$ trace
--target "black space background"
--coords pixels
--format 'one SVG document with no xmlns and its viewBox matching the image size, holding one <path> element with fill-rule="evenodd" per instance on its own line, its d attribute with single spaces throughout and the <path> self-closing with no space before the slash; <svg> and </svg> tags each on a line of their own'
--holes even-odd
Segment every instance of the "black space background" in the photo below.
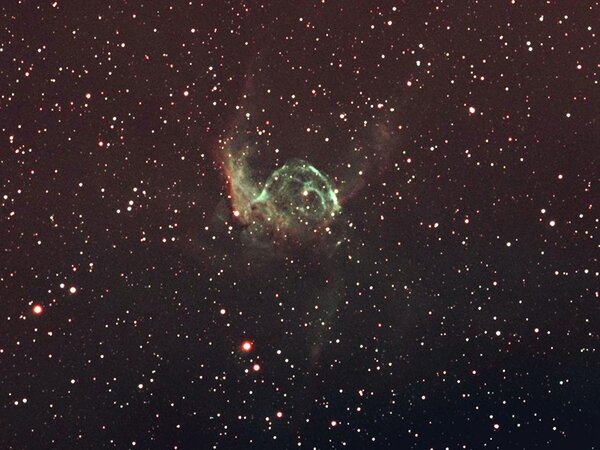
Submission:
<svg viewBox="0 0 600 450">
<path fill-rule="evenodd" d="M 600 145 L 598 117 L 600 5 L 593 1 L 246 2 L 6 1 L 0 7 L 0 445 L 6 449 L 82 448 L 262 448 L 598 448 L 600 423 L 597 162 Z M 363 148 L 364 186 L 344 202 L 342 243 L 334 253 L 284 249 L 274 257 L 253 248 L 219 218 L 228 194 L 220 143 L 238 121 L 243 103 L 282 150 L 276 158 L 270 142 L 255 150 L 255 170 L 265 176 L 289 157 L 305 158 L 344 185 L 357 156 L 341 144 L 356 135 Z M 377 153 L 365 122 L 384 124 L 393 132 L 393 143 Z M 239 350 L 245 338 L 254 342 L 251 353 Z M 330 146 L 314 145 L 327 134 Z"/>
</svg>

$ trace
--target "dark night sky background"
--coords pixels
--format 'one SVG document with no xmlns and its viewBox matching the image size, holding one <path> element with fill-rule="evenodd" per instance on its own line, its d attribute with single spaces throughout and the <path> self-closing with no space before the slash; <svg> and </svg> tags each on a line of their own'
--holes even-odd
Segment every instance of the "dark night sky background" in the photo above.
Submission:
<svg viewBox="0 0 600 450">
<path fill-rule="evenodd" d="M 434 449 L 600 448 L 598 205 L 600 5 L 597 1 L 347 1 L 294 2 L 160 1 L 4 1 L 0 7 L 0 447 L 5 449 L 412 448 Z M 334 249 L 326 236 L 303 246 L 276 242 L 266 249 L 253 243 L 233 219 L 222 145 L 226 138 L 253 149 L 250 163 L 258 184 L 291 157 L 304 158 L 329 176 L 342 193 L 343 211 L 333 224 Z"/>
</svg>

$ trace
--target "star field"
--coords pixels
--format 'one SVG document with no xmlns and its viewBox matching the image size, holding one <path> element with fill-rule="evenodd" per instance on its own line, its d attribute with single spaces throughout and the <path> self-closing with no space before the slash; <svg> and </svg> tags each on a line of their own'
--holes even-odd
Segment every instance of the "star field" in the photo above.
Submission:
<svg viewBox="0 0 600 450">
<path fill-rule="evenodd" d="M 599 2 L 595 1 L 385 1 L 381 2 L 95 1 L 6 1 L 0 7 L 0 447 L 7 449 L 286 449 L 543 449 L 600 447 L 600 325 L 598 179 L 600 88 Z M 265 220 L 252 202 L 270 175 L 293 159 L 310 162 L 335 189 L 335 216 L 313 229 L 290 230 L 276 207 Z"/>
</svg>

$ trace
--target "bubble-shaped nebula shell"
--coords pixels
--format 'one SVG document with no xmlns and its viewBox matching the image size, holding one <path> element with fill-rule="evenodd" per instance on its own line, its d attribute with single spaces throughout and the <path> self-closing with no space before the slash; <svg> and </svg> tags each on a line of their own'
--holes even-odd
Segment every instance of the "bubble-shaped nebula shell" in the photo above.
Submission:
<svg viewBox="0 0 600 450">
<path fill-rule="evenodd" d="M 306 161 L 298 159 L 292 159 L 274 171 L 265 182 L 262 192 L 254 200 L 251 206 L 255 219 L 265 221 L 278 230 L 290 234 L 314 233 L 331 222 L 340 208 L 336 192 L 327 176 Z"/>
</svg>

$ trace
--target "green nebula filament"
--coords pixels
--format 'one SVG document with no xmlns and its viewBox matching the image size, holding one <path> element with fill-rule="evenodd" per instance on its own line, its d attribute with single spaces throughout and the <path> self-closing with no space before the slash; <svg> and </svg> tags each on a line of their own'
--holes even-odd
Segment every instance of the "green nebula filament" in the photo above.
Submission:
<svg viewBox="0 0 600 450">
<path fill-rule="evenodd" d="M 330 223 L 340 209 L 340 205 L 336 193 L 329 178 L 308 162 L 297 159 L 292 159 L 274 171 L 266 181 L 263 190 L 253 201 L 251 207 L 255 218 L 266 222 L 277 230 L 289 234 L 297 235 L 307 233 L 313 233 Z"/>
</svg>

